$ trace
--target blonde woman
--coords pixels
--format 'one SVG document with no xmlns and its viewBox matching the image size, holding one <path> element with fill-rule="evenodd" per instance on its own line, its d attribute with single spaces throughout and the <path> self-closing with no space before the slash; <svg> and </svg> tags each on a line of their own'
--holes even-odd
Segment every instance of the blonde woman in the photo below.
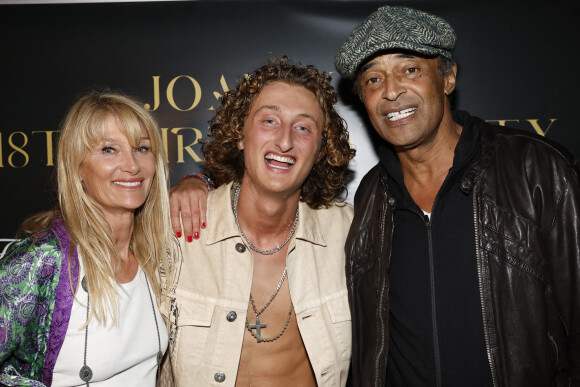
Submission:
<svg viewBox="0 0 580 387">
<path fill-rule="evenodd" d="M 24 223 L 23 230 L 29 237 L 11 246 L 0 262 L 0 385 L 58 386 L 85 385 L 95 382 L 113 386 L 154 386 L 159 363 L 167 345 L 167 334 L 155 300 L 161 289 L 158 273 L 161 262 L 165 262 L 170 240 L 166 166 L 163 148 L 156 123 L 141 106 L 129 98 L 118 94 L 93 92 L 82 97 L 70 110 L 65 119 L 59 139 L 57 163 L 58 204 L 54 210 L 33 216 Z"/>
</svg>

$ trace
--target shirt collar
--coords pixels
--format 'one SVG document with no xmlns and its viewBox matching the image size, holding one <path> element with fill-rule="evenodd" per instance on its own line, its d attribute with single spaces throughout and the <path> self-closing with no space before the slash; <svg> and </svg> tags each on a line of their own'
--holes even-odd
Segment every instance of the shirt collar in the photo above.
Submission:
<svg viewBox="0 0 580 387">
<path fill-rule="evenodd" d="M 231 204 L 231 188 L 233 183 L 229 183 L 209 192 L 207 210 L 207 236 L 206 243 L 209 245 L 232 237 L 241 236 L 235 222 Z"/>
<path fill-rule="evenodd" d="M 299 224 L 296 233 L 296 239 L 298 239 L 322 246 L 326 246 L 327 244 L 325 240 L 323 231 L 320 225 L 316 210 L 312 209 L 305 202 L 299 201 Z"/>
</svg>

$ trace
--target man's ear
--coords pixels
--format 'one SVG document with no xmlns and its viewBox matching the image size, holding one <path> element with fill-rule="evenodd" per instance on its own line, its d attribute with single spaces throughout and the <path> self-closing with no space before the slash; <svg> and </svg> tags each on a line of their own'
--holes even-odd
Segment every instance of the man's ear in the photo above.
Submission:
<svg viewBox="0 0 580 387">
<path fill-rule="evenodd" d="M 243 140 L 244 139 L 242 139 L 238 141 L 237 146 L 239 150 L 243 150 L 244 149 Z"/>
<path fill-rule="evenodd" d="M 454 90 L 456 85 L 457 69 L 457 65 L 453 63 L 452 69 L 450 73 L 444 76 L 444 89 L 445 95 L 449 96 Z"/>
</svg>

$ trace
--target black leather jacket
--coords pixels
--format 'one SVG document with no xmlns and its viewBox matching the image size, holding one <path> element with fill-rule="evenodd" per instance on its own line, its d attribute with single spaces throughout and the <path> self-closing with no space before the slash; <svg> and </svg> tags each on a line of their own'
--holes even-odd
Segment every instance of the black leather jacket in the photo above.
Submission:
<svg viewBox="0 0 580 387">
<path fill-rule="evenodd" d="M 471 120 L 472 125 L 479 125 L 482 150 L 481 159 L 464 174 L 460 184 L 462 190 L 468 194 L 473 189 L 473 199 L 476 253 L 480 295 L 486 347 L 494 386 L 531 386 L 580 385 L 580 187 L 579 174 L 571 159 L 562 149 L 537 136 L 487 124 L 480 120 Z M 355 197 L 355 215 L 346 244 L 346 270 L 353 329 L 352 368 L 352 381 L 355 386 L 384 386 L 389 346 L 389 272 L 395 201 L 390 193 L 385 169 L 379 163 L 363 178 Z"/>
</svg>

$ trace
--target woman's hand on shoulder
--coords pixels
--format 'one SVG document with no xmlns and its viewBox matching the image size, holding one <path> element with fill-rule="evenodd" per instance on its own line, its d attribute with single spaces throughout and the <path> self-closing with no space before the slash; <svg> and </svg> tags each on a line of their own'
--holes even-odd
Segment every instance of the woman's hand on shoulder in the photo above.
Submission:
<svg viewBox="0 0 580 387">
<path fill-rule="evenodd" d="M 180 183 L 170 189 L 170 211 L 172 227 L 173 231 L 178 238 L 184 237 L 189 242 L 199 238 L 200 229 L 206 227 L 207 198 L 208 194 L 208 184 L 203 180 L 195 175 L 182 179 Z"/>
</svg>

